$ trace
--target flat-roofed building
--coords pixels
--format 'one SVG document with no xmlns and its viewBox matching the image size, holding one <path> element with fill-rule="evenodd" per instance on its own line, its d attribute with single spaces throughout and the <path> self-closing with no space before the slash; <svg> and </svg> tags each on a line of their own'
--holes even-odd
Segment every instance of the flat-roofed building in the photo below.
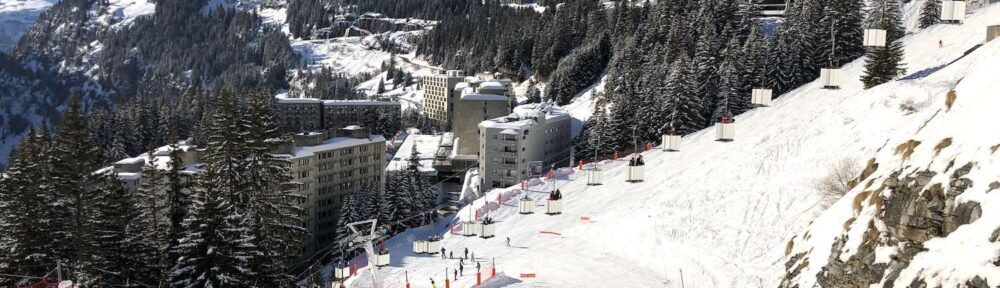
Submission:
<svg viewBox="0 0 1000 288">
<path fill-rule="evenodd" d="M 456 86 L 456 93 L 461 95 L 455 105 L 454 125 L 452 130 L 456 138 L 455 148 L 458 155 L 468 155 L 479 156 L 479 123 L 494 118 L 509 115 L 512 110 L 507 88 L 500 81 L 471 81 L 461 83 Z"/>
<path fill-rule="evenodd" d="M 528 164 L 532 162 L 541 162 L 542 168 L 547 170 L 551 165 L 560 166 L 567 166 L 570 160 L 571 136 L 571 117 L 561 108 L 550 102 L 517 106 L 510 115 L 485 121 L 479 124 L 481 145 L 478 163 L 481 187 L 506 187 L 515 185 L 528 177 L 527 172 Z"/>
</svg>

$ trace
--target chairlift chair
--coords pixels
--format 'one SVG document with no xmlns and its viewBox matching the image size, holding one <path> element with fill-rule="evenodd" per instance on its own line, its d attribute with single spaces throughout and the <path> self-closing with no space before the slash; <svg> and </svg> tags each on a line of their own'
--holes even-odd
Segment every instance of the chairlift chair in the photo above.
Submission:
<svg viewBox="0 0 1000 288">
<path fill-rule="evenodd" d="M 626 167 L 627 169 L 627 182 L 632 183 L 643 182 L 644 178 L 644 165 L 630 165 Z"/>
<path fill-rule="evenodd" d="M 842 83 L 843 77 L 843 72 L 838 68 L 823 68 L 820 72 L 820 81 L 822 88 L 827 89 L 839 89 Z"/>
<path fill-rule="evenodd" d="M 463 236 L 476 236 L 476 232 L 478 232 L 478 222 L 472 221 L 462 222 L 462 230 Z"/>
<path fill-rule="evenodd" d="M 673 152 L 679 151 L 680 142 L 682 137 L 672 132 L 662 136 L 662 146 L 664 151 Z"/>
<path fill-rule="evenodd" d="M 441 241 L 438 239 L 434 240 L 430 240 L 426 241 L 426 252 L 424 253 L 431 254 L 435 254 L 440 253 L 441 245 Z"/>
<path fill-rule="evenodd" d="M 587 185 L 592 186 L 601 185 L 602 183 L 602 171 L 597 167 L 593 167 L 589 169 L 587 169 Z"/>
<path fill-rule="evenodd" d="M 865 29 L 864 32 L 863 46 L 867 47 L 876 48 L 881 48 L 886 46 L 887 38 L 887 31 L 883 29 Z"/>
<path fill-rule="evenodd" d="M 723 116 L 720 122 L 716 123 L 715 127 L 716 133 L 716 141 L 727 142 L 733 141 L 735 136 L 735 124 L 732 118 L 727 116 Z"/>
<path fill-rule="evenodd" d="M 519 209 L 519 213 L 522 214 L 532 214 L 534 211 L 534 201 L 529 198 L 524 197 L 526 198 L 522 198 L 518 201 Z"/>
<path fill-rule="evenodd" d="M 751 104 L 757 107 L 766 107 L 770 106 L 772 98 L 773 91 L 771 89 L 761 88 L 757 88 L 752 90 L 751 100 Z"/>
<path fill-rule="evenodd" d="M 415 254 L 423 254 L 428 252 L 428 248 L 427 241 L 423 240 L 416 240 L 414 241 L 413 242 L 413 250 Z"/>
<path fill-rule="evenodd" d="M 491 238 L 495 236 L 496 224 L 494 223 L 490 223 L 488 224 L 481 224 L 477 226 L 481 229 L 479 229 L 479 237 L 484 238 Z"/>
<path fill-rule="evenodd" d="M 375 257 L 374 262 L 375 266 L 380 267 L 382 267 L 390 265 L 390 253 L 386 250 L 387 251 L 382 251 L 378 253 L 377 252 L 377 257 Z"/>
<path fill-rule="evenodd" d="M 561 214 L 562 212 L 562 205 L 561 200 L 563 199 L 549 199 L 546 203 L 546 214 L 550 215 L 554 215 Z"/>
<path fill-rule="evenodd" d="M 966 1 L 941 1 L 941 20 L 946 23 L 953 23 L 960 24 L 965 17 L 966 11 Z"/>
</svg>

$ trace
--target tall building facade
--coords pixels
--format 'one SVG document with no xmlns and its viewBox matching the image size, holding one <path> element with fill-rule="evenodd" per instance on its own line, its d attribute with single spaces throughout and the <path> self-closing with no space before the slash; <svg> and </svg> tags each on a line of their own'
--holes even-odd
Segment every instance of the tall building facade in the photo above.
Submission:
<svg viewBox="0 0 1000 288">
<path fill-rule="evenodd" d="M 422 103 L 424 114 L 436 125 L 446 129 L 451 128 L 455 97 L 455 87 L 466 79 L 463 71 L 459 70 L 448 70 L 440 73 L 429 75 L 422 77 L 421 82 L 422 89 L 424 93 Z"/>
<path fill-rule="evenodd" d="M 539 162 L 542 169 L 548 169 L 553 165 L 561 167 L 570 165 L 571 133 L 571 117 L 563 110 L 552 102 L 517 106 L 510 115 L 481 122 L 479 126 L 480 145 L 479 163 L 480 187 L 506 187 L 515 185 L 530 176 L 528 172 L 528 163 Z"/>
<path fill-rule="evenodd" d="M 498 81 L 469 81 L 458 84 L 455 89 L 460 98 L 455 103 L 454 123 L 452 131 L 457 139 L 455 148 L 458 155 L 471 155 L 475 156 L 479 154 L 479 122 L 511 114 L 511 105 L 507 87 Z"/>
<path fill-rule="evenodd" d="M 338 129 L 350 125 L 362 124 L 366 126 L 375 126 L 381 115 L 396 120 L 396 124 L 401 116 L 401 106 L 399 102 L 391 101 L 347 100 L 323 100 L 312 98 L 278 98 L 276 106 L 279 117 L 279 121 L 283 131 L 292 132 L 315 131 L 325 129 Z"/>
</svg>

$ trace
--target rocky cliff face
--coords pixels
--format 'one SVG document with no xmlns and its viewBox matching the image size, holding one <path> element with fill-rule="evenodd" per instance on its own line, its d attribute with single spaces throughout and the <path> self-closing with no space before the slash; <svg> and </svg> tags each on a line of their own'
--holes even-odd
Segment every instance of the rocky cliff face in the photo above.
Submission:
<svg viewBox="0 0 1000 288">
<path fill-rule="evenodd" d="M 935 105 L 937 110 L 918 130 L 908 135 L 890 135 L 886 145 L 869 161 L 866 169 L 852 182 L 853 188 L 811 224 L 808 230 L 790 240 L 786 248 L 786 273 L 779 287 L 910 287 L 914 288 L 951 287 L 1000 287 L 1000 190 L 1000 133 L 989 132 L 988 109 L 984 105 L 998 101 L 987 95 L 999 87 L 989 76 L 996 68 L 984 66 L 1000 64 L 997 50 L 979 56 L 960 67 L 950 67 L 956 75 L 940 78 L 954 87 L 940 92 Z M 1000 43 L 987 43 L 992 47 L 999 47 Z"/>
</svg>

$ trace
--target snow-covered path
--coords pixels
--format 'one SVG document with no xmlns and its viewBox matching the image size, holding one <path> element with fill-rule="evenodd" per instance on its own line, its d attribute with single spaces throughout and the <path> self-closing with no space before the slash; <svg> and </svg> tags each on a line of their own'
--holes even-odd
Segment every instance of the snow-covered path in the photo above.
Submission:
<svg viewBox="0 0 1000 288">
<path fill-rule="evenodd" d="M 498 270 L 515 279 L 528 272 L 536 275 L 505 287 L 680 287 L 682 274 L 686 287 L 775 287 L 783 273 L 786 242 L 821 212 L 821 198 L 814 184 L 842 159 L 852 159 L 860 166 L 894 135 L 914 134 L 935 112 L 943 94 L 955 83 L 920 77 L 888 83 L 866 91 L 858 80 L 864 59 L 843 66 L 847 82 L 838 90 L 821 90 L 818 83 L 810 83 L 775 100 L 772 107 L 756 109 L 737 117 L 735 142 L 715 142 L 712 128 L 684 137 L 680 152 L 646 152 L 646 183 L 626 184 L 622 161 L 610 161 L 605 165 L 604 186 L 587 186 L 583 173 L 569 173 L 555 183 L 565 196 L 563 215 L 517 215 L 516 201 L 509 201 L 489 215 L 498 221 L 497 238 L 485 239 L 445 234 L 444 247 L 449 250 L 469 248 L 476 256 L 496 261 Z M 973 13 L 964 25 L 938 25 L 904 38 L 908 72 L 933 72 L 983 41 L 986 27 L 1000 22 L 1000 4 Z M 389 240 L 387 246 L 392 252 L 392 265 L 381 270 L 388 287 L 403 287 L 407 271 L 413 287 L 430 287 L 429 277 L 442 286 L 445 268 L 456 269 L 459 260 L 442 260 L 436 256 L 416 256 L 410 251 L 412 239 L 421 239 L 432 232 L 444 233 L 446 222 L 433 229 L 427 227 L 411 230 Z M 467 275 L 476 268 L 467 264 L 455 287 L 471 287 L 476 277 Z M 369 278 L 363 274 L 348 281 L 354 287 L 370 287 Z M 508 189 L 493 192 L 472 205 L 477 208 Z M 467 218 L 472 207 L 466 207 L 457 215 Z M 547 190 L 551 183 L 544 183 L 530 189 Z M 505 237 L 510 237 L 514 247 L 505 247 Z M 545 196 L 544 192 L 531 195 L 538 200 Z M 966 60 L 951 65 L 967 65 Z M 939 39 L 946 44 L 938 49 Z"/>
</svg>

